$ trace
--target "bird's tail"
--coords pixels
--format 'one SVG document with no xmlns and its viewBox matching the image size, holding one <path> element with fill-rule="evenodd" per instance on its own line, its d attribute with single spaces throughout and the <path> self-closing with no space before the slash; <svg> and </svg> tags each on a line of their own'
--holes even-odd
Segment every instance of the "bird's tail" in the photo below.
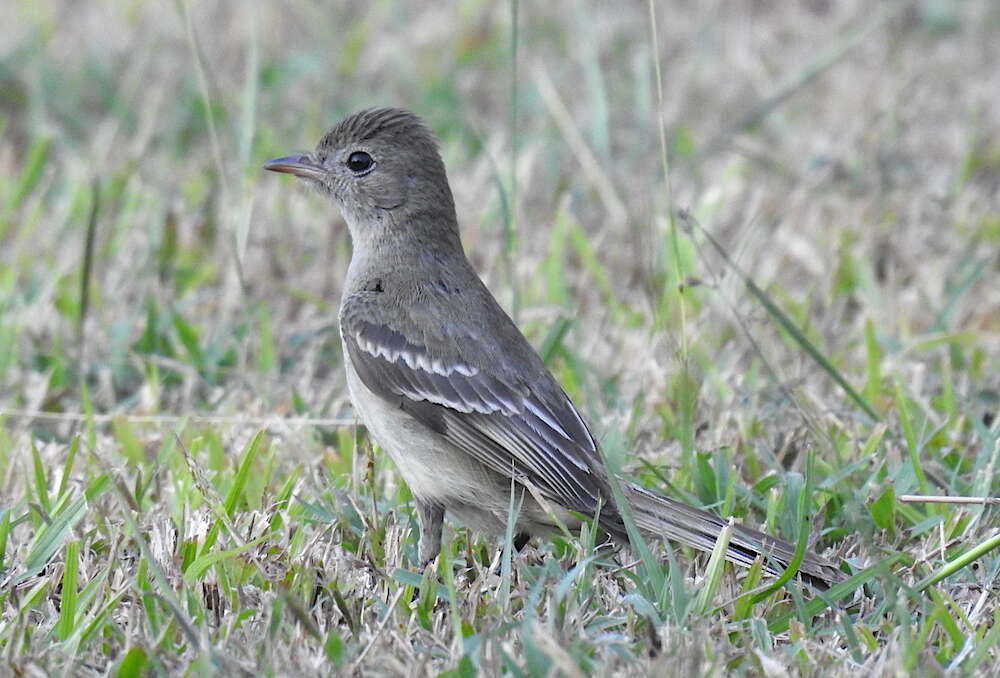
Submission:
<svg viewBox="0 0 1000 678">
<path fill-rule="evenodd" d="M 709 553 L 714 549 L 717 539 L 728 522 L 717 515 L 672 499 L 623 480 L 621 488 L 631 508 L 636 526 L 647 536 L 653 538 L 664 537 Z M 764 568 L 774 574 L 780 574 L 793 557 L 795 545 L 739 524 L 734 524 L 731 538 L 725 555 L 727 559 L 748 568 L 759 555 L 764 555 Z M 799 567 L 800 576 L 819 588 L 825 589 L 845 579 L 845 574 L 824 558 L 807 551 Z"/>
</svg>

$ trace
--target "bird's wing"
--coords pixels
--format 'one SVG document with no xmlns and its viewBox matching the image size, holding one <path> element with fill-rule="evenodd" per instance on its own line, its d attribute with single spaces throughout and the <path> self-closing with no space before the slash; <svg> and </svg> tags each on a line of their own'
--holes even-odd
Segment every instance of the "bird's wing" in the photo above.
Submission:
<svg viewBox="0 0 1000 678">
<path fill-rule="evenodd" d="M 544 374 L 534 389 L 528 380 L 502 376 L 502 371 L 485 365 L 473 365 L 463 359 L 452 341 L 432 349 L 413 336 L 409 337 L 384 319 L 354 317 L 342 323 L 342 336 L 352 364 L 362 382 L 378 396 L 398 404 L 406 412 L 497 473 L 530 482 L 545 495 L 574 510 L 591 513 L 600 501 L 609 501 L 603 474 L 595 468 L 594 460 L 599 459 L 596 442 L 571 402 L 540 363 L 536 367 Z"/>
</svg>

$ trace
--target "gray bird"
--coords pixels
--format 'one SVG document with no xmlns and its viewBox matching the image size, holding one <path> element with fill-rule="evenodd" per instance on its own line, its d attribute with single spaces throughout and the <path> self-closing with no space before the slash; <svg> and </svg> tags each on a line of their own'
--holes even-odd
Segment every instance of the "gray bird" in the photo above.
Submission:
<svg viewBox="0 0 1000 678">
<path fill-rule="evenodd" d="M 520 508 L 515 529 L 522 538 L 556 532 L 559 521 L 571 528 L 580 524 L 577 515 L 598 516 L 600 526 L 619 543 L 629 541 L 596 441 L 572 402 L 469 263 L 462 246 L 451 190 L 434 136 L 420 118 L 405 110 L 383 108 L 360 111 L 337 124 L 310 153 L 271 160 L 263 167 L 303 178 L 333 199 L 347 223 L 354 246 L 339 315 L 349 391 L 356 413 L 380 447 L 389 454 L 412 492 L 421 522 L 419 556 L 424 566 L 438 554 L 445 511 L 474 531 L 496 536 L 506 532 L 513 485 Z M 648 538 L 664 537 L 710 553 L 727 520 L 621 479 L 619 484 L 637 525 Z M 746 567 L 763 553 L 768 571 L 778 574 L 793 556 L 793 545 L 737 523 L 726 553 L 727 559 Z M 842 572 L 822 557 L 808 552 L 799 568 L 809 582 L 824 588 L 845 578 Z"/>
</svg>

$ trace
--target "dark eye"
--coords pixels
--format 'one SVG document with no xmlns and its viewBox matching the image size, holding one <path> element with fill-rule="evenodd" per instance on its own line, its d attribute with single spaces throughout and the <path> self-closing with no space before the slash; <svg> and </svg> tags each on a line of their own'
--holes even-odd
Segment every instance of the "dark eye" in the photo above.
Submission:
<svg viewBox="0 0 1000 678">
<path fill-rule="evenodd" d="M 349 156 L 346 163 L 349 170 L 358 174 L 365 173 L 371 170 L 374 166 L 374 160 L 368 153 L 361 151 L 356 151 Z"/>
</svg>

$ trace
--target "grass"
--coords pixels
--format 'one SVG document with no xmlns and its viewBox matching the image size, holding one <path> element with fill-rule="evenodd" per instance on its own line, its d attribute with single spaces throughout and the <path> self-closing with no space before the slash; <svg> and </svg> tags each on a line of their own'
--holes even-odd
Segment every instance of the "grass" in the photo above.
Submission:
<svg viewBox="0 0 1000 678">
<path fill-rule="evenodd" d="M 808 675 L 991 674 L 1000 658 L 996 506 L 902 502 L 904 494 L 997 497 L 1000 448 L 1000 109 L 996 108 L 999 14 L 989 1 L 888 4 L 876 17 L 862 2 L 726 5 L 483 4 L 382 3 L 333 8 L 305 1 L 258 8 L 240 3 L 74 3 L 3 4 L 0 73 L 0 673 L 20 675 L 300 675 L 365 674 L 550 676 L 675 674 Z M 589 527 L 514 552 L 511 538 L 489 541 L 450 523 L 436 568 L 416 566 L 416 516 L 407 488 L 349 415 L 336 322 L 340 288 L 350 251 L 344 226 L 323 200 L 259 169 L 260 161 L 310 146 L 344 113 L 375 103 L 404 105 L 424 115 L 441 137 L 470 257 L 590 421 L 611 466 L 660 490 L 845 560 L 854 574 L 846 584 L 819 596 L 669 544 L 635 544 L 634 553 L 607 551 Z"/>
</svg>

